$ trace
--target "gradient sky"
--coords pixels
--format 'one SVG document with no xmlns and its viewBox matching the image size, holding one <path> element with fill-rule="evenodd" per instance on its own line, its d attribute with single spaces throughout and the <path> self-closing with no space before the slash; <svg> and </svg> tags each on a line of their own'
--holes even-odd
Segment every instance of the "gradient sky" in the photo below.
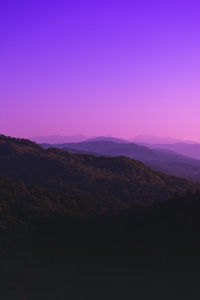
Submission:
<svg viewBox="0 0 200 300">
<path fill-rule="evenodd" d="M 115 0 L 87 1 L 81 0 L 28 1 L 1 1 L 0 12 L 0 132 L 8 135 L 24 137 L 55 134 L 68 135 L 81 133 L 88 136 L 97 135 L 110 135 L 127 138 L 140 134 L 148 134 L 160 136 L 169 136 L 200 141 L 200 2 L 191 0 L 146 1 L 141 0 L 119 1 Z"/>
</svg>

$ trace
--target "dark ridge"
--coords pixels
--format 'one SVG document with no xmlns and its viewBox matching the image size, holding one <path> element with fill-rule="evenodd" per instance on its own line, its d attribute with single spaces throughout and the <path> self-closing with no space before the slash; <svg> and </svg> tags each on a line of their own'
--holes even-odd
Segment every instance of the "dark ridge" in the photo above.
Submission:
<svg viewBox="0 0 200 300">
<path fill-rule="evenodd" d="M 146 165 L 157 171 L 160 171 L 167 174 L 189 179 L 191 180 L 200 181 L 200 160 L 195 159 L 182 155 L 170 150 L 160 149 L 151 149 L 145 146 L 139 145 L 132 143 L 118 143 L 111 141 L 105 141 L 99 140 L 95 141 L 76 143 L 70 143 L 66 144 L 54 145 L 54 147 L 65 149 L 73 153 L 76 151 L 78 153 L 92 153 L 97 156 L 103 155 L 106 156 L 118 156 L 122 155 L 133 159 L 142 161 Z M 44 148 L 50 147 L 51 146 L 45 143 Z"/>
<path fill-rule="evenodd" d="M 36 144 L 26 140 L 8 138 L 4 136 L 0 136 L 0 173 L 1 177 L 0 182 L 1 215 L 4 220 L 8 214 L 9 219 L 21 224 L 29 219 L 38 218 L 45 216 L 82 216 L 101 215 L 109 212 L 113 213 L 123 209 L 131 208 L 137 204 L 142 205 L 149 205 L 155 201 L 165 201 L 171 197 L 176 193 L 182 195 L 189 190 L 194 192 L 200 189 L 200 185 L 194 182 L 157 172 L 146 166 L 141 162 L 122 156 L 114 157 L 96 156 L 85 154 L 73 154 L 61 149 L 53 148 L 45 150 Z"/>
<path fill-rule="evenodd" d="M 181 299 L 185 296 L 194 299 L 199 289 L 200 247 L 200 221 L 199 217 L 200 203 L 200 184 L 154 171 L 140 162 L 123 156 L 110 157 L 81 154 L 72 154 L 61 149 L 52 148 L 45 150 L 35 144 L 25 140 L 0 137 L 0 282 L 1 298 L 7 300 L 20 299 L 33 300 L 37 299 L 48 300 L 62 299 L 79 300 L 141 299 L 154 298 L 158 293 L 159 299 Z"/>
</svg>

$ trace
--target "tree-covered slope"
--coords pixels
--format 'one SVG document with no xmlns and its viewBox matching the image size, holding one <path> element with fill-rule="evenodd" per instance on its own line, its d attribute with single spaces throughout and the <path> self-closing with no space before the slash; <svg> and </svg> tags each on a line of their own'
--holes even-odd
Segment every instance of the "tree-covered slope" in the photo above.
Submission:
<svg viewBox="0 0 200 300">
<path fill-rule="evenodd" d="M 71 143 L 65 144 L 55 145 L 56 148 L 60 148 L 75 153 L 75 152 L 80 153 L 80 152 L 85 153 L 87 152 L 99 156 L 97 155 L 117 156 L 122 155 L 134 159 L 141 161 L 146 165 L 154 169 L 154 170 L 163 172 L 168 174 L 190 179 L 191 180 L 200 181 L 200 160 L 195 159 L 176 153 L 176 152 L 164 149 L 151 149 L 145 146 L 139 145 L 132 143 L 115 143 L 117 142 L 99 140 L 99 141 L 84 142 L 78 143 Z M 51 145 L 43 144 L 42 146 L 45 148 L 51 147 Z"/>
<path fill-rule="evenodd" d="M 69 199 L 73 199 L 75 206 L 80 206 L 80 203 L 84 203 L 81 208 L 87 212 L 94 211 L 114 210 L 129 207 L 135 203 L 148 204 L 156 200 L 165 200 L 172 196 L 175 192 L 182 194 L 187 190 L 195 190 L 199 189 L 199 184 L 175 177 L 156 172 L 146 166 L 142 163 L 125 157 L 96 157 L 91 155 L 77 154 L 72 154 L 60 149 L 51 149 L 45 150 L 36 144 L 27 140 L 10 138 L 4 136 L 0 136 L 0 175 L 11 179 L 23 181 L 27 186 L 36 186 L 45 188 L 52 193 L 49 202 L 53 201 L 53 197 Z M 40 194 L 40 199 L 41 203 L 44 196 Z M 58 196 L 62 192 L 64 196 Z M 66 203 L 62 205 L 67 207 Z"/>
<path fill-rule="evenodd" d="M 175 286 L 180 275 L 185 279 L 181 281 L 181 291 L 192 274 L 199 270 L 200 263 L 199 254 L 199 194 L 188 193 L 183 197 L 170 197 L 176 192 L 183 194 L 188 189 L 193 191 L 199 188 L 199 184 L 153 171 L 138 161 L 123 157 L 96 157 L 91 155 L 71 154 L 63 150 L 55 149 L 45 150 L 30 141 L 14 139 L 0 136 L 0 275 L 1 279 L 0 288 L 3 299 L 113 299 L 132 299 L 138 294 L 141 299 L 141 291 L 145 290 L 148 298 L 150 288 L 154 287 L 153 294 L 160 289 L 161 295 L 166 294 L 166 286 Z M 176 291 L 168 289 L 169 295 L 175 295 Z M 182 246 L 192 245 L 190 251 Z M 144 281 L 149 282 L 149 289 Z M 193 272 L 189 273 L 192 264 Z M 137 205 L 153 203 L 152 205 Z M 197 279 L 196 275 L 191 280 Z"/>
</svg>

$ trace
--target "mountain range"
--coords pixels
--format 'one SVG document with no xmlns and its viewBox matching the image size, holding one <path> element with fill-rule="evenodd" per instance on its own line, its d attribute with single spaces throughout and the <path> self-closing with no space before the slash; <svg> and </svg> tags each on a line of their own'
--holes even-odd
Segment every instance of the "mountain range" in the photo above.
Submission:
<svg viewBox="0 0 200 300">
<path fill-rule="evenodd" d="M 173 151 L 177 153 L 191 158 L 200 160 L 200 144 L 196 143 L 197 144 L 178 142 L 180 143 L 166 144 L 142 144 L 152 149 L 165 149 L 171 151 Z"/>
<path fill-rule="evenodd" d="M 167 144 L 182 143 L 186 143 L 191 144 L 189 143 L 196 144 L 197 142 L 189 140 L 183 140 L 170 137 L 163 137 L 148 135 L 139 135 L 131 139 L 129 139 L 129 142 L 132 142 L 140 144 Z"/>
<path fill-rule="evenodd" d="M 194 144 L 198 144 L 197 142 L 189 140 L 185 140 L 177 139 L 169 137 L 162 137 L 147 135 L 138 135 L 133 138 L 122 138 L 114 137 L 109 135 L 105 136 L 99 136 L 87 137 L 81 134 L 76 134 L 78 135 L 72 135 L 66 136 L 58 135 L 40 136 L 30 137 L 29 139 L 36 142 L 37 143 L 47 143 L 51 144 L 68 143 L 74 142 L 91 141 L 89 140 L 94 141 L 103 140 L 117 142 L 124 142 L 129 143 L 131 142 L 139 144 L 172 144 L 179 143 Z"/>
<path fill-rule="evenodd" d="M 100 156 L 100 155 L 109 156 L 118 156 L 122 155 L 136 160 L 142 161 L 145 165 L 150 167 L 157 171 L 160 171 L 168 174 L 182 177 L 198 181 L 200 181 L 200 160 L 193 159 L 189 157 L 182 155 L 170 150 L 162 149 L 150 149 L 149 147 L 140 145 L 133 143 L 122 143 L 110 141 L 98 140 L 100 141 L 93 141 L 77 143 L 70 143 L 55 145 L 53 147 L 60 148 L 68 151 L 74 153 L 86 153 L 95 155 Z M 42 144 L 43 148 L 48 148 L 53 146 L 48 144 Z"/>
<path fill-rule="evenodd" d="M 184 287 L 188 287 L 189 295 L 195 298 L 196 292 L 192 284 L 199 281 L 197 277 L 200 265 L 199 253 L 200 249 L 199 235 L 200 183 L 164 174 L 153 170 L 137 160 L 122 156 L 115 156 L 117 149 L 125 151 L 134 149 L 138 157 L 148 154 L 150 158 L 162 161 L 167 153 L 165 160 L 167 164 L 170 155 L 174 157 L 178 155 L 168 151 L 156 151 L 137 145 L 104 141 L 86 142 L 87 147 L 94 151 L 97 147 L 103 152 L 108 150 L 115 154 L 108 156 L 70 153 L 62 149 L 54 148 L 45 149 L 30 140 L 12 138 L 0 135 L 0 291 L 3 299 L 75 299 L 131 299 L 136 298 L 145 299 L 159 291 L 159 295 L 167 294 L 167 300 L 174 294 L 178 300 L 180 295 L 185 295 Z M 177 277 L 180 282 L 180 289 L 177 289 Z"/>
<path fill-rule="evenodd" d="M 33 141 L 39 144 L 44 144 L 55 145 L 69 143 L 92 142 L 101 141 L 105 141 L 119 143 L 133 143 L 141 145 L 153 149 L 163 149 L 173 151 L 179 154 L 195 159 L 200 159 L 200 143 L 193 141 L 186 141 L 169 137 L 160 137 L 145 135 L 139 135 L 131 139 L 126 139 L 118 138 L 110 136 L 100 136 L 88 138 L 88 137 L 81 135 L 62 136 L 60 135 L 51 135 L 49 136 L 40 136 L 29 138 Z"/>
<path fill-rule="evenodd" d="M 68 143 L 77 142 L 81 142 L 87 139 L 88 138 L 82 135 L 72 135 L 68 136 L 56 135 L 50 135 L 48 136 L 38 136 L 29 138 L 30 140 L 35 142 L 38 143 L 47 143 L 51 144 Z"/>
<path fill-rule="evenodd" d="M 40 214 L 45 215 L 65 214 L 80 215 L 90 215 L 101 214 L 107 211 L 116 211 L 130 207 L 136 204 L 146 205 L 158 200 L 163 201 L 168 199 L 175 193 L 183 194 L 188 190 L 196 191 L 200 188 L 200 184 L 191 181 L 157 172 L 146 166 L 142 162 L 122 156 L 112 157 L 88 155 L 89 154 L 73 154 L 61 149 L 54 148 L 44 149 L 35 143 L 28 140 L 11 138 L 4 136 L 0 136 L 0 164 L 1 188 L 1 211 L 17 211 L 9 208 L 10 205 L 16 202 L 18 213 L 13 218 L 23 214 L 34 215 Z M 83 145 L 91 145 L 93 150 L 96 145 L 102 145 L 102 151 L 105 150 L 104 142 L 89 142 Z M 110 142 L 106 142 L 106 148 L 115 151 L 116 143 Z M 146 153 L 146 148 L 135 145 L 139 157 L 141 149 Z M 116 144 L 121 147 L 124 145 L 130 147 L 130 144 Z M 12 199 L 10 203 L 8 199 Z"/>
<path fill-rule="evenodd" d="M 30 140 L 35 142 L 39 144 L 45 143 L 52 144 L 74 143 L 76 143 L 84 141 L 90 142 L 88 141 L 99 141 L 103 140 L 117 142 L 123 143 L 122 142 L 128 143 L 128 140 L 114 137 L 110 136 L 104 136 L 90 137 L 90 138 L 80 134 L 78 135 L 74 135 L 66 136 L 58 135 L 40 136 L 33 137 L 29 138 Z"/>
</svg>

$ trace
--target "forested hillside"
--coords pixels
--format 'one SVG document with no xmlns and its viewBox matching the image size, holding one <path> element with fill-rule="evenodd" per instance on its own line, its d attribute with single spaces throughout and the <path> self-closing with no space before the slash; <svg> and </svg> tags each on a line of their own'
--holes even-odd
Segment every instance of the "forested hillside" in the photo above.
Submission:
<svg viewBox="0 0 200 300">
<path fill-rule="evenodd" d="M 145 146 L 139 145 L 132 143 L 122 143 L 104 140 L 93 140 L 95 141 L 76 143 L 71 143 L 54 145 L 56 148 L 60 148 L 68 151 L 74 153 L 88 153 L 93 154 L 97 156 L 102 155 L 108 156 L 112 156 L 112 157 L 121 155 L 137 160 L 142 161 L 146 165 L 157 171 L 163 172 L 167 174 L 173 175 L 192 180 L 200 181 L 200 160 L 194 159 L 191 158 L 166 149 L 151 149 Z M 47 148 L 52 147 L 52 145 L 44 144 L 42 146 L 47 149 Z"/>
<path fill-rule="evenodd" d="M 51 149 L 45 150 L 36 144 L 26 140 L 0 136 L 0 274 L 0 288 L 2 297 L 7 300 L 20 299 L 32 300 L 39 299 L 71 299 L 75 300 L 90 299 L 130 299 L 142 295 L 142 287 L 144 283 L 152 289 L 152 293 L 158 292 L 162 294 L 166 284 L 168 285 L 168 295 L 177 295 L 173 285 L 179 277 L 181 283 L 187 277 L 187 284 L 191 279 L 192 285 L 197 277 L 188 276 L 190 271 L 196 272 L 200 265 L 199 255 L 200 243 L 198 237 L 200 228 L 199 215 L 199 184 L 186 180 L 154 171 L 138 161 L 125 157 L 99 157 L 83 154 L 72 154 L 60 149 Z M 144 300 L 150 294 L 145 288 L 143 294 Z M 129 291 L 126 286 L 134 288 Z"/>
<path fill-rule="evenodd" d="M 27 140 L 17 139 L 1 136 L 0 139 L 0 175 L 7 178 L 21 181 L 27 186 L 28 192 L 32 194 L 36 193 L 34 189 L 40 189 L 40 193 L 39 200 L 42 206 L 44 205 L 43 197 L 49 197 L 53 208 L 58 204 L 52 199 L 57 199 L 60 211 L 71 208 L 74 213 L 80 212 L 80 207 L 82 207 L 82 213 L 86 215 L 92 213 L 100 214 L 103 211 L 112 211 L 130 207 L 134 204 L 149 204 L 156 200 L 165 201 L 175 193 L 183 194 L 188 190 L 194 191 L 199 189 L 200 185 L 196 183 L 186 180 L 156 172 L 146 166 L 142 163 L 125 157 L 96 157 L 91 155 L 77 154 L 72 154 L 64 150 L 51 148 L 47 150 L 42 149 L 40 146 Z M 22 191 L 26 188 L 21 186 Z"/>
</svg>

